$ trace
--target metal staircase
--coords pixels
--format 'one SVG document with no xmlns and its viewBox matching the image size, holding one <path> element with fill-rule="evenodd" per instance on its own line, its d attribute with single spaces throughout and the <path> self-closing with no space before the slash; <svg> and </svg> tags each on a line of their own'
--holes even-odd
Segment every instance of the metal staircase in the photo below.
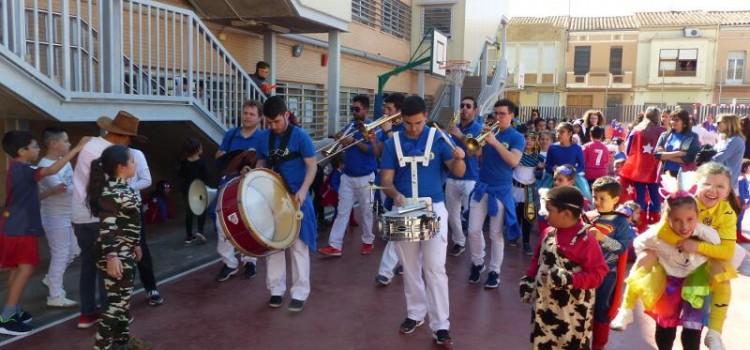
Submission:
<svg viewBox="0 0 750 350">
<path fill-rule="evenodd" d="M 242 103 L 249 98 L 264 100 L 264 95 L 247 74 L 193 11 L 146 0 L 0 0 L 0 87 L 45 116 L 62 121 L 93 121 L 101 115 L 113 115 L 119 110 L 127 110 L 145 121 L 191 121 L 211 139 L 218 141 L 226 128 L 238 125 Z"/>
</svg>

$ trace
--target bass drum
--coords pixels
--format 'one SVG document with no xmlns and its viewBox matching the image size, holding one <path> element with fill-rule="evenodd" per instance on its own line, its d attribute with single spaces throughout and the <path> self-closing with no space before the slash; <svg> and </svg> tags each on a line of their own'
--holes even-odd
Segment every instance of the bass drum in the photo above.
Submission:
<svg viewBox="0 0 750 350">
<path fill-rule="evenodd" d="M 294 198 L 287 190 L 280 176 L 267 169 L 255 169 L 250 171 L 245 175 L 234 178 L 227 183 L 219 195 L 217 207 L 217 219 L 227 239 L 243 254 L 258 257 L 266 256 L 289 247 L 297 240 L 300 231 L 302 215 L 299 205 Z"/>
</svg>

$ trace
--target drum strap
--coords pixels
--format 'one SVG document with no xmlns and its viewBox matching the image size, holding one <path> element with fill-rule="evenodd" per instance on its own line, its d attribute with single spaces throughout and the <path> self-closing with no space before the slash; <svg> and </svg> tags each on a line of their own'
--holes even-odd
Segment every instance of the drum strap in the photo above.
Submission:
<svg viewBox="0 0 750 350">
<path fill-rule="evenodd" d="M 269 135 L 269 145 L 268 147 L 269 151 L 268 164 L 271 169 L 278 172 L 278 167 L 285 162 L 301 157 L 300 153 L 296 151 L 291 153 L 287 147 L 292 133 L 295 126 L 290 124 L 287 129 L 281 137 L 280 145 L 275 148 L 276 136 L 272 131 Z"/>
<path fill-rule="evenodd" d="M 433 143 L 436 130 L 435 128 L 430 128 L 427 141 L 425 147 L 425 153 L 421 156 L 404 156 L 400 141 L 400 137 L 399 132 L 394 133 L 393 139 L 400 168 L 401 167 L 405 167 L 406 163 L 410 163 L 411 169 L 411 178 L 412 198 L 418 198 L 418 172 L 417 165 L 420 161 L 424 167 L 429 166 L 432 145 Z"/>
</svg>

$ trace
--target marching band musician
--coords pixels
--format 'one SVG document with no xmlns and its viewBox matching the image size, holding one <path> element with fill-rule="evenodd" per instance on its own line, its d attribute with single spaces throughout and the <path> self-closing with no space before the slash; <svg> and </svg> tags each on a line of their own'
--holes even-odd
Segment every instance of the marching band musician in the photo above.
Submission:
<svg viewBox="0 0 750 350">
<path fill-rule="evenodd" d="M 446 205 L 448 212 L 448 221 L 449 229 L 454 244 L 450 254 L 454 256 L 459 256 L 464 252 L 465 248 L 466 237 L 463 232 L 461 219 L 463 210 L 469 210 L 469 197 L 475 185 L 479 172 L 479 164 L 477 155 L 467 154 L 465 159 L 466 169 L 464 176 L 459 177 L 449 174 L 446 183 L 445 191 L 446 193 Z M 451 127 L 447 130 L 451 135 L 456 145 L 462 148 L 466 153 L 466 139 L 478 136 L 481 132 L 483 128 L 482 124 L 475 120 L 477 109 L 476 100 L 472 97 L 464 97 L 461 102 L 460 107 L 460 123 Z"/>
<path fill-rule="evenodd" d="M 313 205 L 308 193 L 317 169 L 315 150 L 310 136 L 301 128 L 290 124 L 288 108 L 281 96 L 271 96 L 263 104 L 263 113 L 270 131 L 267 135 L 267 142 L 262 143 L 257 166 L 269 168 L 281 176 L 287 188 L 298 202 L 303 215 L 300 230 L 299 237 L 289 249 L 291 255 L 292 277 L 291 300 L 287 308 L 293 312 L 301 312 L 310 292 L 310 265 L 309 250 L 316 250 L 317 223 Z M 269 306 L 273 308 L 281 307 L 286 289 L 286 261 L 284 252 L 278 252 L 267 257 L 267 287 L 271 294 Z"/>
<path fill-rule="evenodd" d="M 501 99 L 495 103 L 494 108 L 496 123 L 498 130 L 496 135 L 491 129 L 485 139 L 486 143 L 479 151 L 482 159 L 482 165 L 479 171 L 479 178 L 473 191 L 470 207 L 468 236 L 470 248 L 472 264 L 470 272 L 469 283 L 477 284 L 480 280 L 481 274 L 485 269 L 485 242 L 482 231 L 483 226 L 486 216 L 490 216 L 489 231 L 491 246 L 491 251 L 488 276 L 484 288 L 493 289 L 499 287 L 499 273 L 503 260 L 504 240 L 501 231 L 505 224 L 507 237 L 513 241 L 521 235 L 515 212 L 515 203 L 512 193 L 512 178 L 513 168 L 519 164 L 525 145 L 525 138 L 511 124 L 515 114 L 516 106 L 513 102 L 506 99 Z"/>
<path fill-rule="evenodd" d="M 410 96 L 403 102 L 402 112 L 404 132 L 395 132 L 393 138 L 385 142 L 381 163 L 381 177 L 385 193 L 394 201 L 394 207 L 403 207 L 407 202 L 406 197 L 430 197 L 432 201 L 432 209 L 439 217 L 439 231 L 432 239 L 419 242 L 395 242 L 394 246 L 404 269 L 404 285 L 407 308 L 407 317 L 400 327 L 400 333 L 405 334 L 411 333 L 424 322 L 425 316 L 429 315 L 430 326 L 437 344 L 448 348 L 453 344 L 449 334 L 449 303 L 448 280 L 445 268 L 447 241 L 447 213 L 444 203 L 443 180 L 448 170 L 458 177 L 465 173 L 464 152 L 461 148 L 451 149 L 445 140 L 436 135 L 436 128 L 426 128 L 425 101 L 419 96 Z M 418 193 L 412 194 L 411 169 L 415 164 L 417 169 Z"/>
<path fill-rule="evenodd" d="M 353 99 L 351 108 L 354 118 L 337 138 L 345 137 L 341 142 L 341 146 L 345 147 L 357 142 L 354 146 L 347 148 L 344 152 L 344 168 L 338 193 L 339 199 L 336 217 L 331 228 L 328 246 L 318 250 L 322 255 L 338 257 L 342 255 L 343 240 L 355 202 L 360 203 L 356 210 L 357 218 L 361 232 L 362 243 L 360 251 L 362 255 L 368 255 L 372 253 L 374 240 L 373 227 L 372 199 L 369 184 L 375 180 L 375 172 L 377 164 L 373 142 L 368 140 L 374 134 L 363 135 L 361 131 L 355 131 L 360 126 L 370 122 L 366 118 L 370 102 L 366 95 L 357 95 Z M 351 136 L 343 135 L 348 131 Z M 364 141 L 356 142 L 364 138 Z"/>
<path fill-rule="evenodd" d="M 375 279 L 377 284 L 381 286 L 385 286 L 389 285 L 396 274 L 403 272 L 402 268 L 398 266 L 399 260 L 393 242 L 387 242 L 383 252 L 379 266 L 378 273 Z M 391 121 L 381 124 L 382 133 L 380 133 L 378 141 L 375 145 L 376 155 L 381 156 L 385 142 L 391 138 L 395 132 L 404 132 L 403 123 L 394 125 Z M 405 98 L 404 94 L 393 93 L 384 98 L 384 114 L 390 116 L 400 112 Z M 390 210 L 392 206 L 392 198 L 383 198 L 383 206 L 386 210 Z M 379 176 L 375 179 L 377 184 L 381 184 Z"/>
<path fill-rule="evenodd" d="M 223 168 L 227 166 L 231 159 L 240 154 L 239 152 L 253 149 L 258 150 L 266 138 L 267 131 L 260 129 L 261 109 L 263 104 L 254 100 L 248 100 L 243 103 L 242 114 L 242 126 L 228 130 L 225 134 L 216 156 Z M 215 279 L 219 282 L 223 282 L 239 272 L 239 264 L 234 247 L 228 240 L 217 224 L 217 251 L 224 264 Z M 257 258 L 249 256 L 241 255 L 241 261 L 245 267 L 244 276 L 249 279 L 256 276 L 256 268 Z M 208 209 L 212 219 L 215 215 L 216 198 Z M 220 188 L 234 177 L 228 177 L 221 178 Z"/>
</svg>

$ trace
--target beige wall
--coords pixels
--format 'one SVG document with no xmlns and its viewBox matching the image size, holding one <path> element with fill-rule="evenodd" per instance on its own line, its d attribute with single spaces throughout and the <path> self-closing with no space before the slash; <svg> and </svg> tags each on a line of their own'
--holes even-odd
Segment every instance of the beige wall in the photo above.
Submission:
<svg viewBox="0 0 750 350">
<path fill-rule="evenodd" d="M 630 32 L 574 32 L 571 33 L 566 56 L 566 70 L 572 73 L 574 65 L 575 46 L 591 46 L 591 54 L 590 71 L 596 73 L 608 73 L 610 61 L 610 49 L 613 47 L 623 47 L 622 62 L 622 71 L 635 71 L 636 61 L 637 41 L 632 39 L 626 39 L 632 36 Z"/>
<path fill-rule="evenodd" d="M 301 5 L 322 13 L 335 17 L 344 21 L 351 21 L 351 0 L 297 0 Z"/>
<path fill-rule="evenodd" d="M 662 84 L 662 79 L 658 75 L 659 52 L 662 49 L 698 48 L 698 65 L 695 77 L 665 77 L 663 81 L 665 85 L 682 86 L 690 85 L 697 86 L 709 86 L 715 81 L 715 53 L 717 33 L 715 27 L 697 27 L 701 32 L 701 38 L 683 38 L 683 28 L 643 29 L 639 32 L 639 41 L 637 53 L 637 61 L 636 86 L 644 88 Z"/>
<path fill-rule="evenodd" d="M 743 27 L 739 28 L 722 28 L 719 34 L 719 40 L 717 46 L 717 51 L 716 70 L 722 73 L 721 75 L 717 76 L 717 82 L 725 80 L 726 74 L 728 60 L 728 55 L 730 51 L 744 51 L 745 55 L 744 74 L 743 85 L 747 85 L 750 84 L 750 70 L 748 70 L 748 57 L 750 54 L 750 27 Z"/>
</svg>

